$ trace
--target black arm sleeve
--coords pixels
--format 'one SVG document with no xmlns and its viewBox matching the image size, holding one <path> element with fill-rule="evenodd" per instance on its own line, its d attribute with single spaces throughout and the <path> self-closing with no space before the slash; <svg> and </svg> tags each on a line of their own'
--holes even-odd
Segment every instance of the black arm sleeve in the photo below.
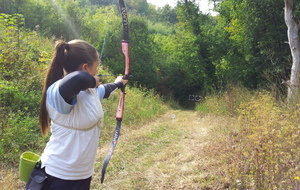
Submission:
<svg viewBox="0 0 300 190">
<path fill-rule="evenodd" d="M 59 87 L 59 91 L 64 100 L 68 103 L 71 103 L 72 98 L 76 96 L 80 91 L 95 87 L 96 83 L 95 78 L 88 73 L 83 71 L 76 71 L 74 72 L 73 72 L 64 77 L 60 83 Z"/>
<path fill-rule="evenodd" d="M 118 89 L 123 87 L 123 83 L 121 82 L 116 82 L 118 83 L 113 83 L 105 84 L 103 85 L 105 89 L 105 93 L 104 98 L 108 98 L 109 97 L 111 93 Z"/>
</svg>

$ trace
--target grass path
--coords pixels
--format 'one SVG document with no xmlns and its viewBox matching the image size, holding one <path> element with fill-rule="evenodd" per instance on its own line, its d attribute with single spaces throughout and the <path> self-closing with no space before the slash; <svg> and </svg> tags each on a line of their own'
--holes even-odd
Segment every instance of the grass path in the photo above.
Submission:
<svg viewBox="0 0 300 190">
<path fill-rule="evenodd" d="M 99 147 L 92 184 L 92 190 L 116 190 L 145 189 L 149 190 L 170 189 L 201 189 L 205 190 L 212 189 L 204 184 L 214 174 L 209 170 L 211 162 L 210 158 L 205 157 L 203 148 L 208 138 L 208 131 L 211 126 L 223 126 L 225 121 L 224 119 L 200 114 L 194 111 L 171 110 L 146 125 L 138 126 L 133 130 L 127 130 L 125 125 L 122 129 L 118 144 L 108 166 L 104 183 L 100 184 L 100 175 L 103 161 L 106 155 L 110 142 L 106 142 Z M 0 187 L 9 190 L 23 189 L 25 184 L 18 179 L 18 167 L 11 169 L 1 170 Z M 174 120 L 171 116 L 175 116 Z"/>
<path fill-rule="evenodd" d="M 99 183 L 102 162 L 108 149 L 108 146 L 103 147 L 99 150 L 98 159 L 96 166 L 96 171 L 93 177 L 93 182 L 92 189 L 112 189 L 116 190 L 121 189 L 201 189 L 210 189 L 208 188 L 203 188 L 203 184 L 212 173 L 209 169 L 210 160 L 205 157 L 203 151 L 203 147 L 208 137 L 207 134 L 208 129 L 212 126 L 218 125 L 222 126 L 224 122 L 221 118 L 217 118 L 209 116 L 205 116 L 193 111 L 189 111 L 171 110 L 147 125 L 141 126 L 135 130 L 128 131 L 125 126 L 123 130 L 113 156 L 107 169 L 106 178 L 103 185 Z M 172 115 L 176 117 L 173 120 Z"/>
</svg>

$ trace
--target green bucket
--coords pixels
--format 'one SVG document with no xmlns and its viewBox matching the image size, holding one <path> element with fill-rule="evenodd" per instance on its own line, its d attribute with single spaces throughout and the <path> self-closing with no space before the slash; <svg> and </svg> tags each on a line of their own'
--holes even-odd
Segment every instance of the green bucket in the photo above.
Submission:
<svg viewBox="0 0 300 190">
<path fill-rule="evenodd" d="M 28 151 L 26 152 L 24 152 L 20 157 L 19 171 L 19 175 L 20 179 L 26 182 L 30 179 L 30 175 L 34 168 L 36 164 L 36 163 L 40 161 L 40 156 L 32 152 Z"/>
</svg>

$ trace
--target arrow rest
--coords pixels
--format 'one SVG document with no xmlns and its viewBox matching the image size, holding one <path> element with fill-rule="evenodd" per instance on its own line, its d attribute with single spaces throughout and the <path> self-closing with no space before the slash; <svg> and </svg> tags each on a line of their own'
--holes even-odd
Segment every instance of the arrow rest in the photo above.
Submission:
<svg viewBox="0 0 300 190">
<path fill-rule="evenodd" d="M 128 81 L 132 80 L 133 76 L 134 75 L 123 75 L 123 79 L 126 80 L 130 80 Z"/>
</svg>

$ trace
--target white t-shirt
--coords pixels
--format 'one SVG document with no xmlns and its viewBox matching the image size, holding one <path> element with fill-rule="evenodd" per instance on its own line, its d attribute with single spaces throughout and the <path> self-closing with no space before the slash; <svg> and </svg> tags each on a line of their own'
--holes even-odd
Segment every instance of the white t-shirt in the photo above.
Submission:
<svg viewBox="0 0 300 190">
<path fill-rule="evenodd" d="M 79 93 L 73 101 L 71 105 L 65 102 L 59 92 L 59 80 L 49 87 L 47 91 L 47 101 L 46 99 L 47 110 L 51 119 L 51 136 L 41 157 L 42 167 L 46 167 L 46 171 L 48 174 L 61 179 L 70 180 L 76 180 L 85 179 L 91 177 L 94 170 L 94 165 L 96 157 L 96 153 L 100 136 L 100 128 L 103 124 L 104 115 L 101 103 L 105 92 L 105 90 L 101 85 L 96 89 L 94 88 L 88 89 Z"/>
</svg>

